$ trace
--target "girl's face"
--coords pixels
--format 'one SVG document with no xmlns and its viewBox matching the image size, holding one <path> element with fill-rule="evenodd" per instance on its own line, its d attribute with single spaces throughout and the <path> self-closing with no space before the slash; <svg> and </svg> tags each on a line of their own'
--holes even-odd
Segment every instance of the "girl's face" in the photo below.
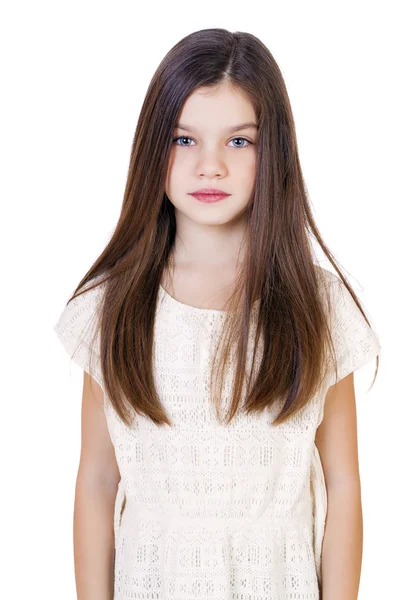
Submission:
<svg viewBox="0 0 400 600">
<path fill-rule="evenodd" d="M 257 122 L 254 109 L 244 92 L 225 83 L 211 90 L 204 88 L 196 90 L 187 99 L 182 110 L 175 130 L 169 163 L 166 188 L 166 194 L 174 206 L 177 222 L 184 218 L 206 225 L 224 225 L 235 221 L 244 214 L 252 197 L 255 178 Z M 202 188 L 217 188 L 230 195 L 216 202 L 210 203 L 201 202 L 191 194 Z"/>
</svg>

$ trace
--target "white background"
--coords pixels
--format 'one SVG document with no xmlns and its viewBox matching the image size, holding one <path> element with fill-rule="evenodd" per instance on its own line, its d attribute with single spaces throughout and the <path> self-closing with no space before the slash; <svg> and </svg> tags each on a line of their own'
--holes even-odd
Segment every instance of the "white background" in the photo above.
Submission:
<svg viewBox="0 0 400 600">
<path fill-rule="evenodd" d="M 399 246 L 399 21 L 395 19 L 395 2 L 228 2 L 90 2 L 84 0 L 64 2 L 3 2 L 0 16 L 1 84 L 1 151 L 2 263 L 2 462 L 1 525 L 3 554 L 2 598 L 70 599 L 75 597 L 72 528 L 75 479 L 79 460 L 82 372 L 67 356 L 52 328 L 77 283 L 102 250 L 118 219 L 126 179 L 130 150 L 138 115 L 151 77 L 167 51 L 184 36 L 198 29 L 217 27 L 254 33 L 269 48 L 283 72 L 295 119 L 301 163 L 317 223 L 326 243 L 341 265 L 372 320 L 382 346 L 378 378 L 369 393 L 376 361 L 356 373 L 360 464 L 363 497 L 364 545 L 360 600 L 391 598 L 399 596 L 399 497 L 397 484 L 399 451 Z"/>
</svg>

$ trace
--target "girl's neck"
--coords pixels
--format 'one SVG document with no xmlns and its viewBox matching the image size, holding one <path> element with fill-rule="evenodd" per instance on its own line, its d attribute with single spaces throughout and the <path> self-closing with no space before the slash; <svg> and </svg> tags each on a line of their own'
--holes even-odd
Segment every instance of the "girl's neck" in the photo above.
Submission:
<svg viewBox="0 0 400 600">
<path fill-rule="evenodd" d="M 205 308 L 219 310 L 224 310 L 226 301 L 231 296 L 237 275 L 237 266 L 236 261 L 231 260 L 231 262 L 210 264 L 204 261 L 196 263 L 176 263 L 172 259 L 171 269 L 165 269 L 162 278 L 161 284 L 168 294 L 180 302 L 186 304 L 200 308 Z"/>
</svg>

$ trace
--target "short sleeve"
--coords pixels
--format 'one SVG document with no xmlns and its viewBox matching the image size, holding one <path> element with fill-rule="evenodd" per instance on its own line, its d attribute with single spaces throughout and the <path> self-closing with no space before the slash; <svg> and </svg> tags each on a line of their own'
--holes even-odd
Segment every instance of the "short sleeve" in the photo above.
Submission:
<svg viewBox="0 0 400 600">
<path fill-rule="evenodd" d="M 332 287 L 332 307 L 333 323 L 331 329 L 336 356 L 337 366 L 337 381 L 334 367 L 331 372 L 331 385 L 370 362 L 380 353 L 381 345 L 377 332 L 368 324 L 348 290 L 340 278 L 334 276 Z M 370 322 L 371 318 L 363 307 Z"/>
<path fill-rule="evenodd" d="M 53 328 L 67 353 L 74 362 L 93 377 L 103 387 L 100 360 L 100 347 L 97 327 L 100 302 L 103 290 L 102 283 L 100 285 L 81 294 L 72 300 L 65 306 Z"/>
</svg>

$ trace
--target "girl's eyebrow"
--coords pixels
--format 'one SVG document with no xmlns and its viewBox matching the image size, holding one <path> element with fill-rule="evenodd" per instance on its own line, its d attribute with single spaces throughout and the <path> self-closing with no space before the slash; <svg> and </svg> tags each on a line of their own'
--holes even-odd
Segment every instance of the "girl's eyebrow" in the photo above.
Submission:
<svg viewBox="0 0 400 600">
<path fill-rule="evenodd" d="M 246 122 L 248 123 L 244 123 L 236 125 L 232 127 L 227 128 L 226 131 L 230 133 L 244 129 L 247 129 L 252 128 L 257 130 L 259 129 L 257 124 L 252 122 Z M 176 128 L 182 129 L 188 131 L 192 131 L 192 129 L 188 126 L 181 123 L 177 123 L 175 127 Z"/>
</svg>

